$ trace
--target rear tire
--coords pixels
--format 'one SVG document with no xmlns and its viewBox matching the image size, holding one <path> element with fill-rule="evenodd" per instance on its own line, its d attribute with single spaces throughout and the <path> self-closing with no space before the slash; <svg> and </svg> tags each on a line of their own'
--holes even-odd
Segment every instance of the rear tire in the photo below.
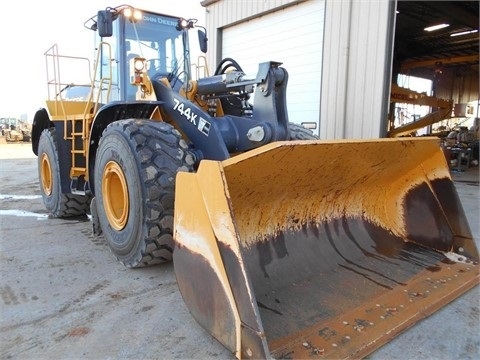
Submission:
<svg viewBox="0 0 480 360">
<path fill-rule="evenodd" d="M 38 166 L 40 189 L 44 205 L 53 218 L 62 218 L 85 215 L 88 211 L 91 197 L 87 195 L 78 195 L 67 193 L 62 193 L 61 186 L 61 179 L 55 127 L 44 130 L 41 134 L 38 147 Z"/>
<path fill-rule="evenodd" d="M 304 127 L 300 125 L 293 123 L 289 123 L 290 139 L 291 140 L 317 140 L 319 139 L 311 130 Z"/>
<path fill-rule="evenodd" d="M 177 130 L 167 123 L 129 119 L 112 123 L 104 131 L 97 151 L 94 176 L 98 220 L 102 231 L 112 252 L 121 263 L 130 268 L 141 267 L 171 261 L 174 245 L 173 236 L 173 223 L 175 176 L 178 171 L 193 172 L 194 158 L 188 150 L 188 146 Z"/>
</svg>

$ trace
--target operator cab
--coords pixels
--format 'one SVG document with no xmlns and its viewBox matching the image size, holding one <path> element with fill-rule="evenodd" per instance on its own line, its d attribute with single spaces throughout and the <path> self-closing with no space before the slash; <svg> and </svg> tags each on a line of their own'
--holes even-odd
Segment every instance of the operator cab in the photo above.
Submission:
<svg viewBox="0 0 480 360">
<path fill-rule="evenodd" d="M 99 88 L 106 88 L 103 84 L 111 78 L 111 88 L 108 101 L 136 101 L 137 86 L 131 84 L 136 80 L 131 76 L 135 58 L 144 58 L 148 74 L 153 81 L 161 77 L 167 77 L 172 87 L 176 88 L 189 79 L 190 69 L 190 52 L 187 31 L 183 30 L 193 27 L 196 20 L 185 21 L 184 19 L 135 9 L 129 6 L 122 5 L 116 8 L 108 8 L 100 12 L 85 23 L 85 27 L 97 31 L 96 42 L 96 48 L 100 53 L 101 68 L 96 72 L 95 79 Z M 199 31 L 200 47 L 206 51 L 206 36 Z"/>
</svg>

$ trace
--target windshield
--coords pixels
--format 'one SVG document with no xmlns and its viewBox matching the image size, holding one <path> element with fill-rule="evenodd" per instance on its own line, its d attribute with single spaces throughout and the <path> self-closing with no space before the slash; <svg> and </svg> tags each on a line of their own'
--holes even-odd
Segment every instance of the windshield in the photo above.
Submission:
<svg viewBox="0 0 480 360">
<path fill-rule="evenodd" d="M 184 60 L 183 32 L 176 29 L 178 18 L 143 13 L 142 20 L 135 22 L 125 21 L 125 48 L 127 64 L 133 57 L 142 57 L 146 59 L 150 76 L 159 75 L 166 75 L 170 73 L 174 73 L 178 75 L 184 65 Z"/>
</svg>

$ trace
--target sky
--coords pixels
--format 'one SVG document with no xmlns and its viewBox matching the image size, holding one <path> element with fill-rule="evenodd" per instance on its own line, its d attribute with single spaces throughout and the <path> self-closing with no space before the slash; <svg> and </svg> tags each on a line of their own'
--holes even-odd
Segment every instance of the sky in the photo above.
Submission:
<svg viewBox="0 0 480 360">
<path fill-rule="evenodd" d="M 94 51 L 94 33 L 84 27 L 84 22 L 101 10 L 110 7 L 126 4 L 142 9 L 155 11 L 169 15 L 187 18 L 197 18 L 199 25 L 205 26 L 205 10 L 200 4 L 199 0 L 82 0 L 77 7 L 73 6 L 74 2 L 66 0 L 47 0 L 37 1 L 7 0 L 3 6 L 3 15 L 0 23 L 1 45 L 0 67 L 2 75 L 2 84 L 0 88 L 0 117 L 12 117 L 19 118 L 26 115 L 29 122 L 33 120 L 34 112 L 43 106 L 47 96 L 47 87 L 45 51 L 57 43 L 60 55 L 88 57 L 93 59 Z"/>
</svg>

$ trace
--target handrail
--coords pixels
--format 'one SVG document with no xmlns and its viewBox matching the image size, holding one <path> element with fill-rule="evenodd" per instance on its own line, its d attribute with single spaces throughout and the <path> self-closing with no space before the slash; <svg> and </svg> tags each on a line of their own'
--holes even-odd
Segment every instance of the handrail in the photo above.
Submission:
<svg viewBox="0 0 480 360">
<path fill-rule="evenodd" d="M 78 154 L 88 157 L 88 145 L 90 133 L 91 123 L 101 104 L 102 100 L 107 103 L 109 102 L 112 86 L 112 52 L 111 45 L 106 42 L 101 42 L 98 47 L 93 74 L 89 59 L 85 57 L 60 55 L 58 51 L 58 45 L 54 44 L 43 54 L 46 56 L 47 78 L 47 90 L 48 100 L 53 104 L 52 111 L 55 111 L 55 116 L 64 122 L 64 139 L 70 139 L 72 143 L 71 153 L 72 157 L 70 176 L 74 177 L 82 175 L 88 176 L 88 169 L 76 166 Z M 88 83 L 80 83 L 64 81 L 61 77 L 60 68 L 61 60 L 73 60 L 70 64 L 76 67 L 71 69 L 78 72 L 79 66 L 74 61 L 86 62 L 88 71 Z M 65 99 L 62 91 L 72 86 L 88 86 L 90 89 L 88 96 L 84 101 L 79 102 L 72 99 Z M 82 148 L 77 142 L 81 135 Z M 78 122 L 81 122 L 81 130 L 77 128 Z M 76 76 L 74 71 L 70 76 L 71 77 Z M 71 122 L 71 126 L 68 126 L 68 122 Z M 106 64 L 108 67 L 101 67 Z"/>
<path fill-rule="evenodd" d="M 62 75 L 60 69 L 60 60 L 71 60 L 86 63 L 85 67 L 87 68 L 90 84 L 92 81 L 92 76 L 90 62 L 90 58 L 76 56 L 60 55 L 58 49 L 58 44 L 54 43 L 44 54 L 46 58 L 47 93 L 48 100 L 53 101 L 56 115 L 61 111 L 62 117 L 65 123 L 67 120 L 67 113 L 65 105 L 65 100 L 62 93 L 65 89 L 72 86 L 84 86 L 87 84 L 77 84 L 70 82 L 66 82 L 62 81 Z M 65 139 L 69 138 L 67 131 L 67 126 L 64 126 L 64 137 Z"/>
<path fill-rule="evenodd" d="M 83 115 L 84 118 L 88 118 L 87 117 L 88 110 L 93 102 L 94 104 L 93 114 L 96 114 L 98 109 L 98 105 L 100 102 L 102 94 L 103 84 L 107 83 L 106 103 L 110 98 L 112 83 L 112 66 L 111 45 L 106 42 L 100 42 L 98 48 L 97 55 L 95 61 L 95 66 L 94 71 L 95 77 L 91 81 L 91 90 L 89 95 L 88 102 Z M 108 54 L 107 60 L 109 65 L 108 68 L 108 76 L 100 78 L 98 82 L 98 90 L 94 101 L 93 101 L 96 78 L 99 71 L 99 64 L 101 64 L 101 56 L 107 54 Z M 84 139 L 89 135 L 84 132 Z M 107 49 L 107 52 L 103 49 L 104 45 Z"/>
<path fill-rule="evenodd" d="M 202 56 L 198 56 L 197 61 L 197 63 L 193 63 L 192 66 L 192 71 L 194 68 L 196 76 L 196 80 L 201 79 L 199 78 L 209 77 L 209 71 L 206 57 L 201 55 Z"/>
</svg>

